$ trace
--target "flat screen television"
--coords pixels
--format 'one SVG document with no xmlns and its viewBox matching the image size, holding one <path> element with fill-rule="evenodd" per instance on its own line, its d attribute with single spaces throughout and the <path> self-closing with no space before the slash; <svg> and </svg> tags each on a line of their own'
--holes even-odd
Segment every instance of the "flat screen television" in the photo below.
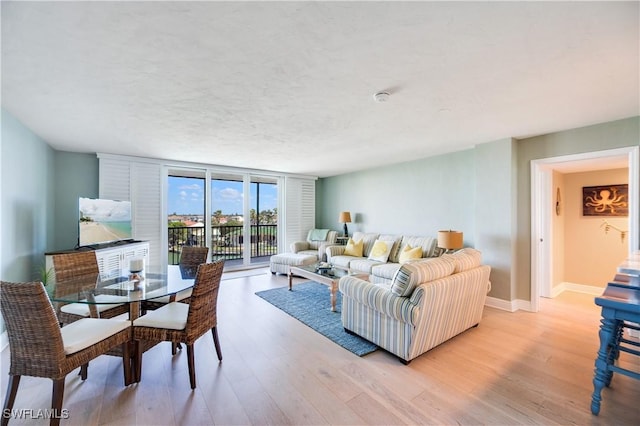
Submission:
<svg viewBox="0 0 640 426">
<path fill-rule="evenodd" d="M 79 246 L 89 246 L 125 240 L 132 240 L 131 202 L 105 199 L 96 199 L 79 197 Z"/>
</svg>

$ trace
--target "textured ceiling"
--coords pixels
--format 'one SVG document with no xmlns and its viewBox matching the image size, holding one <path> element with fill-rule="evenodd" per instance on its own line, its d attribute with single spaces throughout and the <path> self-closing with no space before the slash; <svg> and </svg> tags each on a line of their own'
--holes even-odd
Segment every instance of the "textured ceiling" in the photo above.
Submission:
<svg viewBox="0 0 640 426">
<path fill-rule="evenodd" d="M 2 2 L 2 106 L 56 149 L 79 152 L 101 152 L 327 176 L 469 148 L 475 144 L 511 137 L 526 137 L 639 115 L 639 3 L 583 2 L 352 2 Z M 386 103 L 375 103 L 372 94 L 385 89 L 392 95 Z"/>
</svg>

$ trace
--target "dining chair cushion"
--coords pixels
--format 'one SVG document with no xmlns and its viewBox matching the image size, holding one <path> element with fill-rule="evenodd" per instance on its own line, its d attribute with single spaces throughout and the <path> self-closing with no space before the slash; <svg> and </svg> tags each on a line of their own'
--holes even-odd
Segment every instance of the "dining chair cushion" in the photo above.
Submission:
<svg viewBox="0 0 640 426">
<path fill-rule="evenodd" d="M 172 302 L 156 310 L 149 312 L 133 321 L 133 327 L 137 326 L 169 329 L 178 330 L 182 330 L 186 327 L 189 305 L 184 303 Z"/>
<path fill-rule="evenodd" d="M 124 303 L 128 302 L 128 298 L 125 296 L 121 296 L 105 294 L 100 294 L 95 296 L 95 298 L 96 302 L 101 303 Z"/>
<path fill-rule="evenodd" d="M 174 301 L 180 301 L 191 297 L 192 292 L 192 288 L 188 288 L 190 289 L 183 290 L 177 293 Z M 150 298 L 154 292 L 147 293 L 147 297 L 150 301 L 154 302 L 163 303 L 167 304 L 170 303 L 170 296 L 168 295 L 163 296 L 156 298 Z"/>
<path fill-rule="evenodd" d="M 90 318 L 84 318 L 65 326 L 60 329 L 63 341 L 65 355 L 69 355 L 78 352 L 99 342 L 129 327 L 131 323 L 127 320 L 123 321 L 121 320 Z"/>
<path fill-rule="evenodd" d="M 97 295 L 95 298 L 96 303 L 104 303 L 102 304 L 96 304 L 96 308 L 98 313 L 120 306 L 125 304 L 120 302 L 126 302 L 127 298 L 123 296 L 107 295 Z M 83 303 L 72 303 L 61 306 L 59 311 L 70 314 L 87 317 L 90 317 L 90 313 L 89 304 Z"/>
</svg>

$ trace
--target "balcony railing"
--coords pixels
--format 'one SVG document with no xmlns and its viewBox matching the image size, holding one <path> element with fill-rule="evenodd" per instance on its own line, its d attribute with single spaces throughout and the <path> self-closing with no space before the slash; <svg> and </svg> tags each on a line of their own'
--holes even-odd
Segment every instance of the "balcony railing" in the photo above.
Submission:
<svg viewBox="0 0 640 426">
<path fill-rule="evenodd" d="M 209 245 L 212 259 L 223 259 L 228 260 L 243 259 L 244 251 L 244 226 L 213 226 L 211 230 L 211 240 Z M 199 246 L 206 246 L 204 227 L 168 227 L 168 234 L 169 254 L 168 258 L 169 264 L 178 264 L 182 249 L 184 245 Z M 251 250 L 251 258 L 270 256 L 277 253 L 277 225 L 250 225 L 251 237 L 250 244 Z"/>
</svg>

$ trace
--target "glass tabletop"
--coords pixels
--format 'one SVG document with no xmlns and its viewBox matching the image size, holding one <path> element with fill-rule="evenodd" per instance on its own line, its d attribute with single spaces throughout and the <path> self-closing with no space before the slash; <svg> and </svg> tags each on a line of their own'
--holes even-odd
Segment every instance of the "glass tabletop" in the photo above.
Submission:
<svg viewBox="0 0 640 426">
<path fill-rule="evenodd" d="M 314 263 L 316 264 L 296 266 L 298 268 L 302 269 L 306 271 L 331 278 L 339 278 L 351 274 L 349 269 L 337 266 L 333 266 L 329 264 L 325 263 Z"/>
<path fill-rule="evenodd" d="M 135 273 L 123 271 L 120 276 L 113 277 L 89 276 L 68 280 L 64 283 L 54 283 L 51 300 L 58 302 L 94 304 L 121 303 L 135 302 L 153 299 L 177 293 L 192 287 L 195 279 L 195 268 L 182 268 L 177 265 L 169 265 L 162 268 L 149 267 L 142 271 Z"/>
</svg>

